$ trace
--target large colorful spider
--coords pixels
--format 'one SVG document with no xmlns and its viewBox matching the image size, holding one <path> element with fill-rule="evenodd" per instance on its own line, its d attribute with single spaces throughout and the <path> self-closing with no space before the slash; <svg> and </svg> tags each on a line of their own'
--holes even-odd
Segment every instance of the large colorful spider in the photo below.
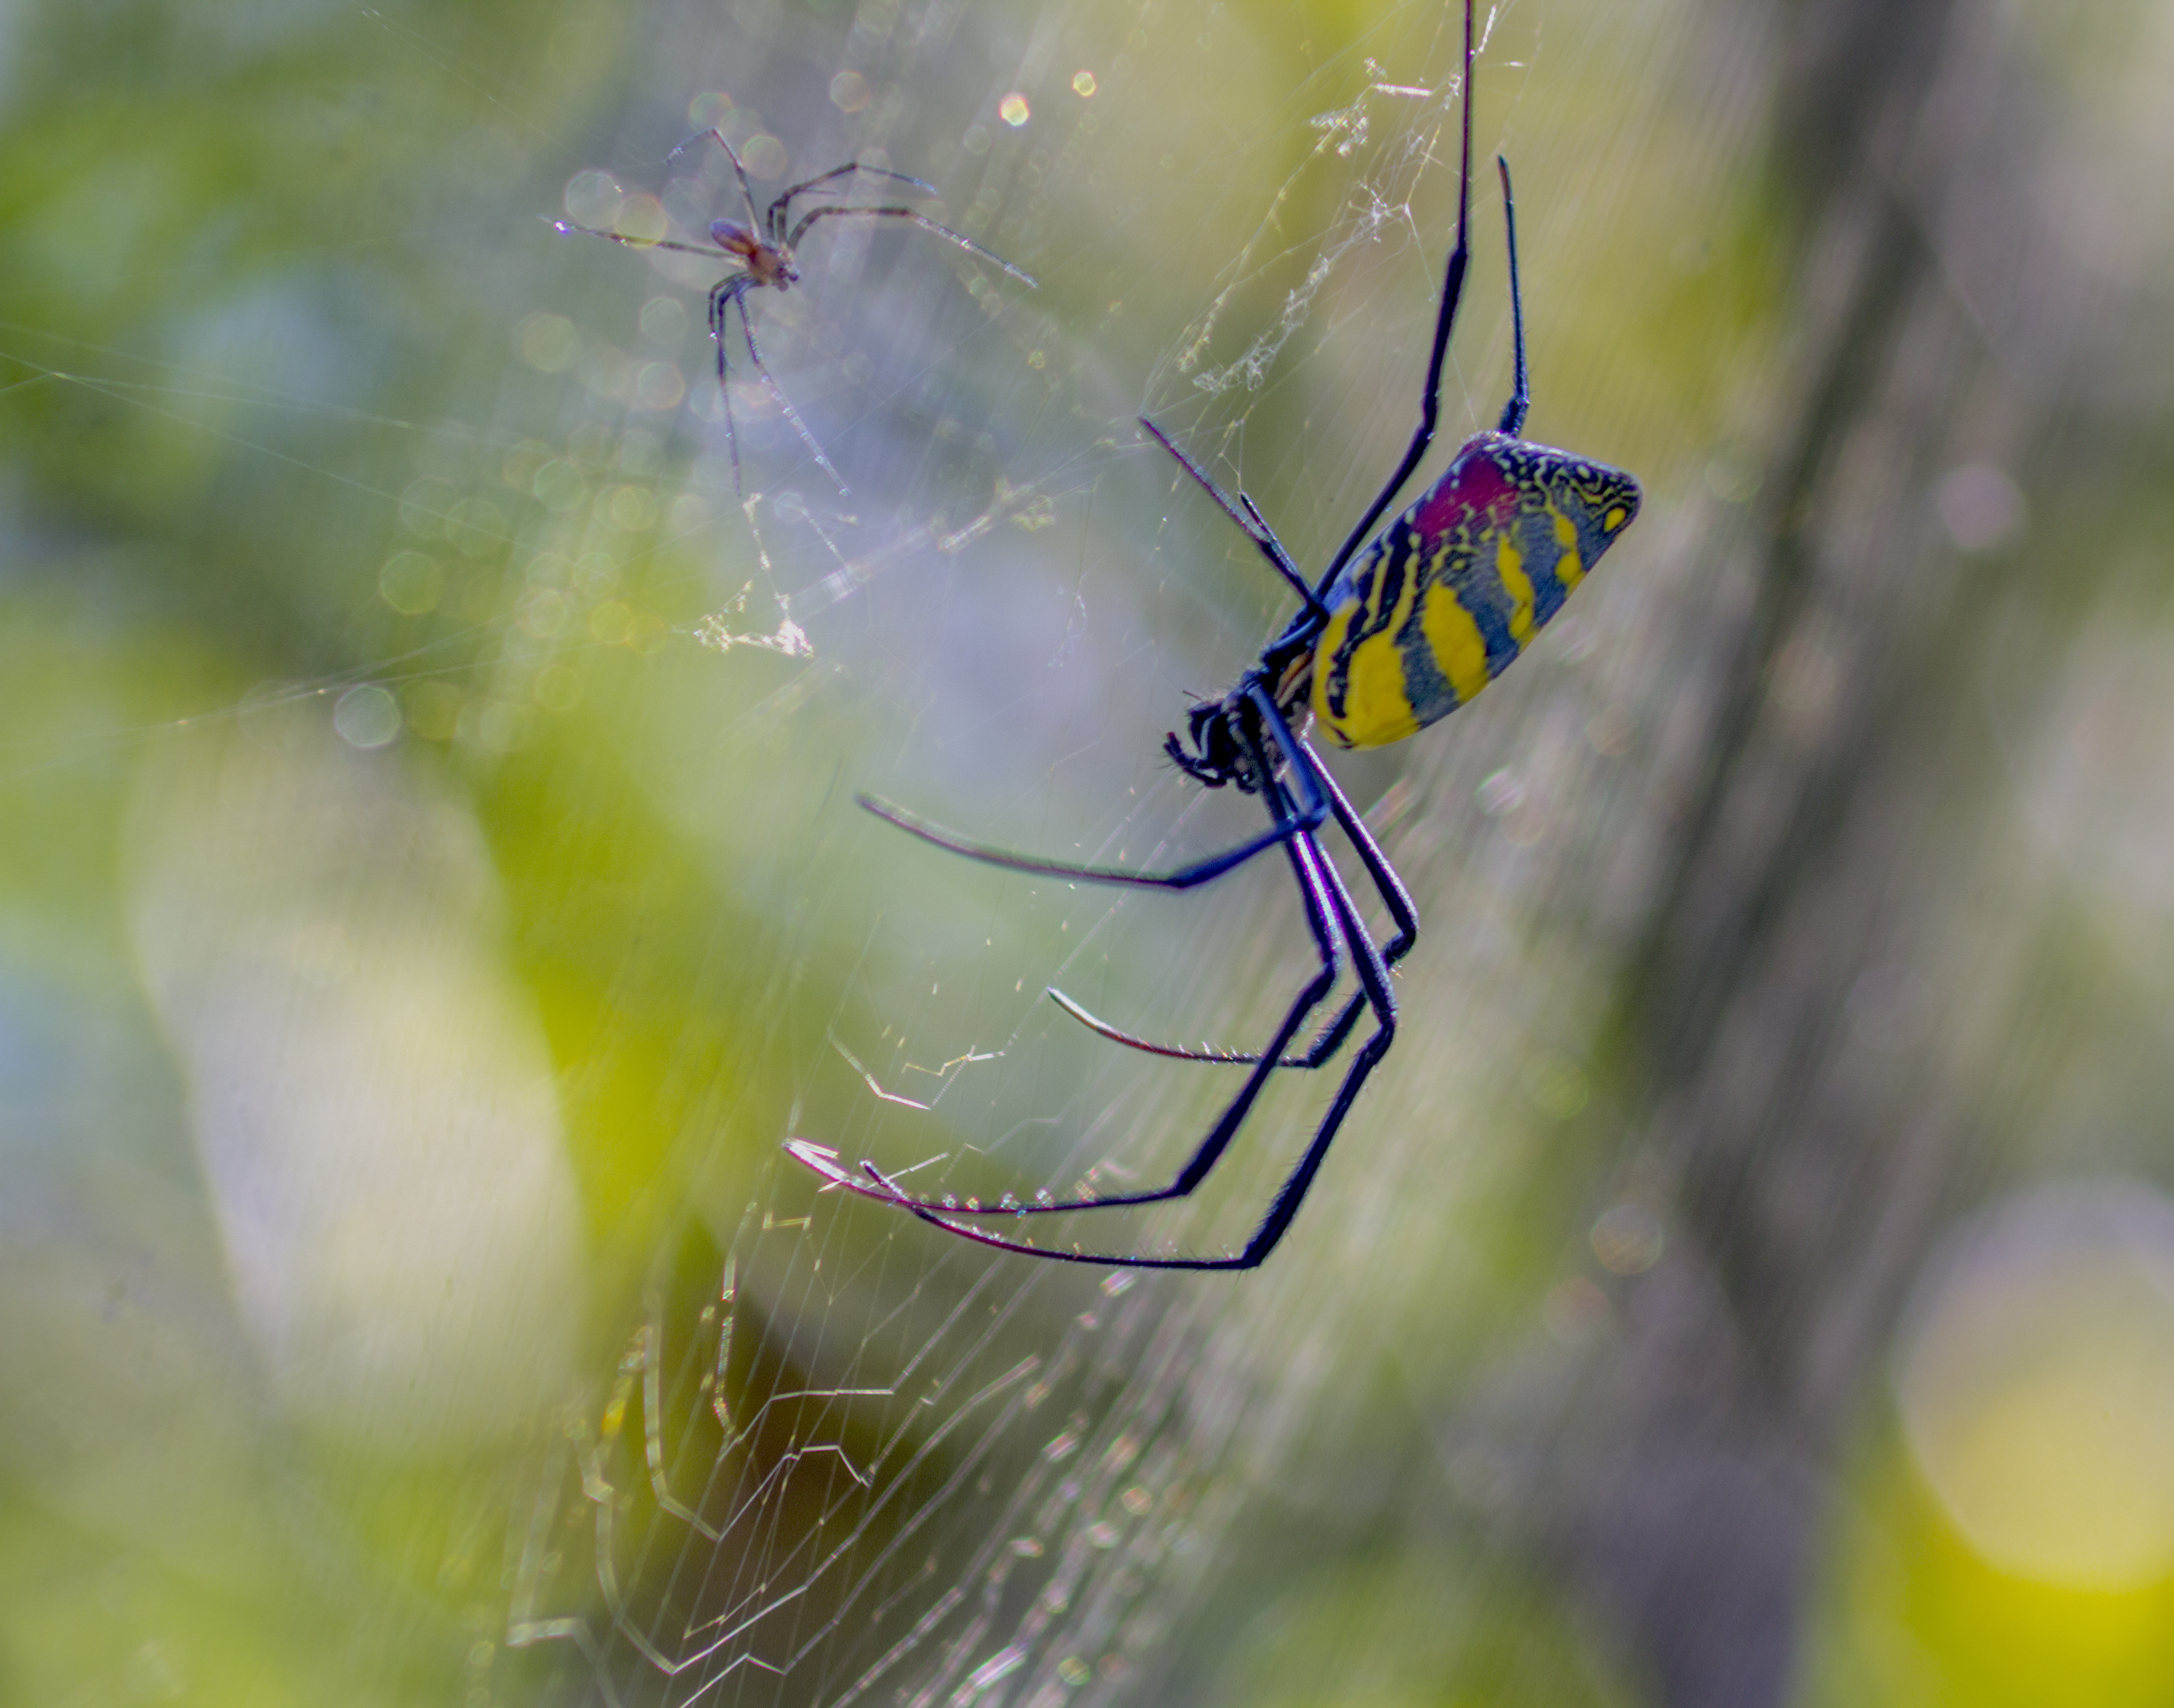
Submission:
<svg viewBox="0 0 2174 1708">
<path fill-rule="evenodd" d="M 789 224 L 792 201 L 853 175 L 889 179 L 933 197 L 939 194 L 931 184 L 902 173 L 852 161 L 787 187 L 760 213 L 743 161 L 720 129 L 714 127 L 682 141 L 666 159 L 669 161 L 706 138 L 714 139 L 732 163 L 749 215 L 747 223 L 719 218 L 707 228 L 713 246 L 639 236 L 560 220 L 552 222 L 558 231 L 593 235 L 635 248 L 654 248 L 738 262 L 739 269 L 716 283 L 708 295 L 708 328 L 714 343 L 736 491 L 741 490 L 741 473 L 728 386 L 727 314 L 737 308 L 749 360 L 815 461 L 844 495 L 850 495 L 846 484 L 760 358 L 747 311 L 746 296 L 758 288 L 785 291 L 799 280 L 794 250 L 817 220 L 841 218 L 903 219 L 994 264 L 1032 288 L 1036 279 L 962 234 L 904 206 L 823 206 L 808 212 Z"/>
<path fill-rule="evenodd" d="M 1211 881 L 1274 848 L 1283 851 L 1298 887 L 1321 964 L 1259 1054 L 1192 1050 L 1150 1042 L 1106 1024 L 1055 991 L 1065 1009 L 1109 1040 L 1167 1057 L 1248 1065 L 1246 1081 L 1170 1185 L 1147 1192 L 979 1202 L 915 1197 L 868 1161 L 851 1171 L 831 1149 L 796 1138 L 786 1149 L 833 1185 L 908 1211 L 946 1232 L 1003 1250 L 1057 1260 L 1156 1269 L 1249 1269 L 1263 1262 L 1287 1231 L 1361 1087 L 1391 1046 L 1398 1019 L 1388 973 L 1415 942 L 1418 920 L 1411 897 L 1353 806 L 1298 727 L 1307 711 L 1340 747 L 1371 747 L 1401 740 L 1465 705 L 1507 668 L 1637 512 L 1640 488 L 1630 474 L 1518 438 L 1529 399 L 1508 165 L 1501 160 L 1514 342 L 1514 390 L 1496 430 L 1468 439 L 1434 485 L 1376 537 L 1371 532 L 1427 451 L 1436 430 L 1445 358 L 1468 268 L 1474 5 L 1466 0 L 1461 201 L 1415 431 L 1402 460 L 1313 586 L 1309 584 L 1244 490 L 1233 500 L 1149 421 L 1142 424 L 1250 538 L 1301 601 L 1301 609 L 1225 695 L 1193 707 L 1186 735 L 1167 738 L 1170 758 L 1203 786 L 1260 796 L 1271 825 L 1237 846 L 1171 871 L 1153 873 L 1045 861 L 963 840 L 889 803 L 863 796 L 867 808 L 935 846 L 1009 870 L 1068 880 L 1182 891 Z M 1278 1068 L 1317 1068 L 1338 1055 L 1365 1013 L 1374 1020 L 1303 1154 L 1241 1251 L 1220 1257 L 1127 1255 L 1038 1246 L 959 1218 L 1014 1218 L 1163 1203 L 1190 1195 L 1215 1167 Z M 1396 928 L 1387 943 L 1376 943 L 1316 833 L 1332 818 L 1346 835 Z M 1300 1054 L 1284 1054 L 1334 984 L 1348 951 L 1360 988 Z"/>
</svg>

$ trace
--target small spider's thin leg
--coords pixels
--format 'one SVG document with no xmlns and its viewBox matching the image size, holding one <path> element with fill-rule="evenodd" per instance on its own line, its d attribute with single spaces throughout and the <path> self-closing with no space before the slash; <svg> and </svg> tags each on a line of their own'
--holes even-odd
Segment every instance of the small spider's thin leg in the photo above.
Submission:
<svg viewBox="0 0 2174 1708">
<path fill-rule="evenodd" d="M 719 127 L 712 127 L 689 137 L 675 147 L 666 158 L 668 164 L 685 150 L 706 138 L 714 139 L 723 150 L 733 165 L 747 209 L 751 229 L 760 229 L 760 213 L 744 163 Z"/>
<path fill-rule="evenodd" d="M 1414 945 L 1418 933 L 1417 907 L 1361 817 L 1309 743 L 1294 736 L 1329 801 L 1332 815 L 1348 837 L 1391 917 L 1395 934 L 1381 950 L 1383 967 L 1394 966 Z M 1226 1065 L 1253 1065 L 1261 1058 L 1256 1054 L 1203 1045 L 1198 1048 L 1165 1045 L 1124 1031 L 1095 1015 L 1063 992 L 1052 986 L 1046 993 L 1068 1013 L 1105 1039 L 1160 1057 Z M 1352 997 L 1303 1054 L 1284 1057 L 1277 1065 L 1286 1069 L 1316 1070 L 1338 1054 L 1369 1001 L 1364 989 Z"/>
<path fill-rule="evenodd" d="M 906 174 L 888 169 L 869 166 L 855 160 L 787 188 L 771 202 L 765 215 L 767 232 L 773 242 L 780 241 L 786 226 L 790 203 L 802 194 L 812 192 L 836 180 L 856 174 L 884 178 L 910 186 L 934 198 L 941 194 L 932 184 Z"/>
<path fill-rule="evenodd" d="M 727 284 L 738 287 L 730 298 L 737 305 L 749 361 L 819 467 L 830 478 L 841 496 L 850 497 L 851 490 L 787 395 L 762 362 L 754 341 L 744 298 L 751 282 L 751 275 L 744 275 Z M 723 300 L 719 299 L 714 331 L 719 338 L 721 381 L 723 374 Z M 733 453 L 737 480 L 738 458 L 736 446 Z"/>
<path fill-rule="evenodd" d="M 929 1213 L 1031 1215 L 1101 1208 L 1138 1208 L 1189 1196 L 1212 1170 L 1247 1117 L 1284 1048 L 1336 981 L 1353 912 L 1338 880 L 1308 830 L 1298 829 L 1285 786 L 1266 774 L 1266 749 L 1257 729 L 1248 727 L 1242 733 L 1251 755 L 1263 768 L 1262 793 L 1279 827 L 1288 832 L 1283 846 L 1302 895 L 1321 965 L 1287 1010 L 1270 1046 L 1171 1185 L 1149 1192 L 1060 1200 L 1043 1197 L 1030 1204 L 960 1204 L 915 1198 L 865 1162 L 866 1181 L 843 1165 L 834 1150 L 805 1140 L 788 1141 L 787 1152 L 837 1186 L 923 1216 L 955 1232 L 964 1232 Z M 1364 953 L 1378 961 L 1378 953 L 1369 942 Z"/>
<path fill-rule="evenodd" d="M 722 281 L 711 291 L 708 301 L 709 331 L 716 348 L 719 392 L 723 408 L 727 438 L 733 475 L 736 498 L 744 496 L 735 423 L 733 416 L 727 362 L 727 309 L 737 304 L 744 328 L 746 323 L 745 294 L 751 286 L 751 275 L 743 274 Z"/>
<path fill-rule="evenodd" d="M 1341 877 L 1307 836 L 1295 846 L 1310 848 L 1317 861 L 1316 873 L 1333 917 L 1342 922 L 1342 934 L 1350 944 L 1366 1004 L 1376 1016 L 1376 1030 L 1360 1047 L 1301 1159 L 1278 1191 L 1265 1216 L 1240 1253 L 1222 1257 L 1156 1257 L 1049 1249 L 1003 1238 L 979 1227 L 950 1219 L 961 1210 L 939 1210 L 900 1198 L 893 1184 L 868 1163 L 863 1165 L 869 1178 L 920 1219 L 962 1238 L 1016 1253 L 1059 1261 L 1133 1268 L 1201 1271 L 1251 1269 L 1264 1261 L 1290 1228 L 1359 1092 L 1393 1042 L 1398 1017 L 1385 958 L 1365 932 Z M 1318 903 L 1309 895 L 1309 911 Z"/>
<path fill-rule="evenodd" d="M 803 216 L 793 226 L 785 246 L 797 250 L 808 228 L 823 218 L 852 217 L 903 219 L 989 262 L 1031 288 L 1038 286 L 1033 277 L 964 235 L 930 219 L 916 210 L 901 207 L 826 207 L 813 210 Z"/>
<path fill-rule="evenodd" d="M 1465 0 L 1460 198 L 1456 243 L 1449 257 L 1423 391 L 1420 420 L 1402 461 L 1327 566 L 1315 588 L 1323 598 L 1346 564 L 1372 536 L 1376 523 L 1426 453 L 1437 425 L 1445 359 L 1463 292 L 1469 257 L 1468 217 L 1472 147 L 1473 0 Z"/>
<path fill-rule="evenodd" d="M 553 219 L 544 216 L 556 230 L 563 234 L 590 235 L 641 250 L 660 249 L 701 256 L 714 262 L 721 259 L 731 260 L 730 255 L 722 255 L 715 246 L 702 246 L 673 241 L 641 237 L 598 228 L 592 228 L 561 219 Z"/>
<path fill-rule="evenodd" d="M 1248 495 L 1241 488 L 1236 503 L 1177 446 L 1148 416 L 1138 417 L 1140 424 L 1176 460 L 1192 479 L 1252 540 L 1303 602 L 1309 615 L 1325 624 L 1328 612 Z"/>
<path fill-rule="evenodd" d="M 1506 158 L 1498 154 L 1497 161 L 1503 191 L 1513 324 L 1514 366 L 1514 390 L 1498 424 L 1499 432 L 1514 436 L 1521 431 L 1530 403 L 1514 214 L 1510 171 Z"/>
</svg>

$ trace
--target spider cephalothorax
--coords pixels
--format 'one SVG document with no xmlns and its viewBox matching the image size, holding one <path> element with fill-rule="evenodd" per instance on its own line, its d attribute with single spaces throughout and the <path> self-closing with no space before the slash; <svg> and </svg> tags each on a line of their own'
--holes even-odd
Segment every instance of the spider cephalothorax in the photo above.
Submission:
<svg viewBox="0 0 2174 1708">
<path fill-rule="evenodd" d="M 1165 750 L 1182 771 L 1211 789 L 1231 786 L 1247 794 L 1256 793 L 1261 783 L 1240 732 L 1241 726 L 1257 737 L 1257 718 L 1252 716 L 1250 703 L 1240 694 L 1197 703 L 1188 714 L 1187 737 L 1172 731 L 1165 738 Z"/>
<path fill-rule="evenodd" d="M 747 269 L 744 277 L 751 286 L 775 288 L 783 292 L 800 278 L 791 247 L 783 242 L 768 243 L 754 230 L 738 222 L 722 219 L 711 222 L 708 230 L 720 249 L 740 260 Z"/>
</svg>

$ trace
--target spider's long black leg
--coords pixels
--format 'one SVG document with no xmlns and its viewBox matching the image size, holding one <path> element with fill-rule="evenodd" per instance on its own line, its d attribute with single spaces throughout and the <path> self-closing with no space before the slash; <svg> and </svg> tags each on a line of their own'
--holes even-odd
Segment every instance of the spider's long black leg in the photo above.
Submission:
<svg viewBox="0 0 2174 1708">
<path fill-rule="evenodd" d="M 1448 259 L 1422 396 L 1420 421 L 1402 461 L 1332 559 L 1316 586 L 1317 593 L 1324 597 L 1339 572 L 1372 534 L 1377 522 L 1421 461 L 1431 443 L 1438 420 L 1442 377 L 1447 352 L 1462 295 L 1469 259 L 1468 214 L 1471 174 L 1473 73 L 1474 60 L 1473 0 L 1465 0 L 1460 197 L 1456 243 Z"/>
<path fill-rule="evenodd" d="M 1398 1017 L 1385 959 L 1364 931 L 1349 894 L 1332 864 L 1315 849 L 1317 873 L 1332 916 L 1342 922 L 1344 938 L 1351 945 L 1366 1004 L 1376 1016 L 1377 1028 L 1360 1049 L 1300 1162 L 1279 1187 L 1265 1216 L 1240 1253 L 1221 1258 L 1154 1257 L 1051 1250 L 1001 1237 L 930 1208 L 908 1205 L 921 1219 L 961 1237 L 1014 1252 L 1054 1260 L 1139 1268 L 1198 1271 L 1249 1269 L 1264 1262 L 1290 1226 L 1361 1088 L 1393 1043 Z M 890 1185 L 872 1165 L 863 1166 L 879 1186 Z"/>
<path fill-rule="evenodd" d="M 759 229 L 760 213 L 744 163 L 719 127 L 712 127 L 706 131 L 696 132 L 676 146 L 667 157 L 668 163 L 689 148 L 706 138 L 714 139 L 724 151 L 733 167 L 747 208 L 750 227 Z"/>
<path fill-rule="evenodd" d="M 1295 737 L 1268 689 L 1257 684 L 1247 693 L 1280 754 L 1289 761 L 1292 781 L 1306 798 L 1303 805 L 1290 798 L 1284 786 L 1264 770 L 1263 790 L 1290 804 L 1280 807 L 1272 799 L 1271 808 L 1279 824 L 1311 819 L 1305 827 L 1309 831 L 1321 822 L 1320 807 L 1333 813 L 1340 801 L 1349 813 L 1349 803 L 1317 756 Z M 1148 1054 L 1174 1059 L 1256 1067 L 1269 1057 L 1259 1053 L 1163 1045 L 1123 1031 L 1099 1019 L 1063 992 L 1052 986 L 1047 992 L 1066 1012 L 1104 1038 Z M 1360 999 L 1354 999 L 1328 1033 L 1301 1056 L 1285 1057 L 1274 1052 L 1278 1067 L 1311 1068 L 1334 1052 L 1355 1022 Z M 1315 858 L 1327 863 L 1316 844 Z"/>
<path fill-rule="evenodd" d="M 884 178 L 908 185 L 933 197 L 941 195 L 933 185 L 909 175 L 884 168 L 871 167 L 855 160 L 786 188 L 770 205 L 765 215 L 767 233 L 773 242 L 779 241 L 786 226 L 789 205 L 795 198 L 841 178 L 856 174 Z"/>
<path fill-rule="evenodd" d="M 1157 873 L 1111 867 L 1070 865 L 1029 857 L 963 840 L 887 802 L 864 793 L 856 797 L 864 808 L 937 847 L 991 865 L 1036 876 L 1132 887 L 1183 890 L 1209 882 L 1274 846 L 1318 829 L 1331 810 L 1318 776 L 1304 765 L 1293 767 L 1295 797 L 1269 830 L 1220 853 L 1167 872 Z M 1256 685 L 1255 696 L 1273 705 L 1267 692 Z"/>
<path fill-rule="evenodd" d="M 1499 432 L 1514 436 L 1521 432 L 1530 402 L 1514 214 L 1510 171 L 1506 158 L 1498 154 L 1497 161 L 1503 192 L 1513 327 L 1514 365 L 1513 392 L 1497 425 Z"/>
<path fill-rule="evenodd" d="M 1241 1254 L 1214 1267 L 1245 1269 L 1263 1262 L 1288 1230 L 1360 1089 L 1394 1041 L 1398 1017 L 1385 958 L 1366 934 L 1347 892 L 1332 866 L 1327 874 L 1354 950 L 1355 965 L 1366 1000 L 1376 1019 L 1376 1030 L 1362 1045 L 1300 1163 L 1277 1192 L 1268 1211 Z"/>
<path fill-rule="evenodd" d="M 1391 941 L 1377 951 L 1384 982 L 1388 970 L 1408 954 L 1418 938 L 1416 905 L 1355 808 L 1307 742 L 1298 737 L 1295 742 L 1320 779 L 1329 798 L 1332 814 L 1352 845 L 1395 927 Z M 1303 1056 L 1282 1065 L 1313 1069 L 1323 1064 L 1339 1051 L 1363 1010 L 1370 1007 L 1383 1012 L 1362 976 L 1360 991 L 1354 995 Z M 1349 927 L 1372 949 L 1371 938 L 1354 915 Z M 1364 956 L 1355 956 L 1355 965 L 1364 966 Z"/>
<path fill-rule="evenodd" d="M 1418 921 L 1415 904 L 1361 816 L 1304 738 L 1295 738 L 1295 743 L 1316 772 L 1328 798 L 1333 816 L 1352 844 L 1395 927 L 1395 935 L 1382 951 L 1384 966 L 1392 966 L 1403 959 L 1417 941 Z"/>
<path fill-rule="evenodd" d="M 817 221 L 825 217 L 901 218 L 989 262 L 1031 288 L 1038 285 L 1033 277 L 964 235 L 927 218 L 917 210 L 901 207 L 823 207 L 806 214 L 792 227 L 786 246 L 797 249 L 807 230 Z"/>
<path fill-rule="evenodd" d="M 1271 565 L 1300 597 L 1311 617 L 1325 624 L 1328 613 L 1252 500 L 1241 489 L 1236 502 L 1148 417 L 1142 415 L 1138 422 L 1181 465 L 1189 476 L 1254 543 Z"/>
<path fill-rule="evenodd" d="M 925 1215 L 939 1211 L 955 1214 L 1042 1214 L 1096 1208 L 1143 1207 L 1188 1196 L 1212 1170 L 1242 1126 L 1284 1049 L 1334 985 L 1347 938 L 1349 904 L 1335 900 L 1339 884 L 1309 830 L 1300 827 L 1284 787 L 1266 773 L 1266 747 L 1256 730 L 1243 732 L 1251 757 L 1263 768 L 1262 793 L 1285 838 L 1284 846 L 1302 897 L 1321 965 L 1287 1010 L 1272 1040 L 1240 1089 L 1170 1186 L 1149 1192 L 1063 1199 L 1042 1197 L 1030 1204 L 963 1205 L 915 1198 L 865 1163 L 863 1181 L 840 1162 L 835 1151 L 804 1140 L 789 1141 L 786 1148 L 796 1159 L 846 1189 Z"/>
<path fill-rule="evenodd" d="M 1393 966 L 1406 955 L 1417 939 L 1418 924 L 1415 905 L 1364 821 L 1309 743 L 1293 737 L 1328 798 L 1332 814 L 1351 843 L 1396 927 L 1394 935 L 1381 952 L 1384 968 Z M 1100 1019 L 1053 986 L 1046 992 L 1068 1013 L 1102 1037 L 1130 1048 L 1161 1057 L 1224 1065 L 1253 1065 L 1258 1056 L 1204 1045 L 1198 1048 L 1161 1044 L 1122 1030 Z M 1303 1053 L 1282 1057 L 1279 1068 L 1306 1070 L 1317 1069 L 1338 1054 L 1369 1001 L 1366 990 L 1355 993 Z"/>
<path fill-rule="evenodd" d="M 744 343 L 749 362 L 818 465 L 829 475 L 842 496 L 851 496 L 851 489 L 761 359 L 754 341 L 744 299 L 752 278 L 745 275 L 730 283 L 740 287 L 735 295 Z M 720 311 L 717 330 L 720 338 L 721 373 L 722 365 L 722 316 Z"/>
<path fill-rule="evenodd" d="M 1293 738 L 1319 778 L 1329 799 L 1332 814 L 1350 842 L 1392 921 L 1395 934 L 1378 952 L 1383 974 L 1404 957 L 1417 941 L 1418 922 L 1415 904 L 1363 819 L 1309 743 L 1301 738 Z M 1354 995 L 1302 1057 L 1282 1064 L 1315 1069 L 1338 1051 L 1363 1010 L 1376 1004 L 1362 978 L 1360 992 Z M 1371 943 L 1371 937 L 1355 919 L 1351 927 Z"/>
<path fill-rule="evenodd" d="M 1209 882 L 1274 846 L 1315 830 L 1328 819 L 1331 808 L 1317 763 L 1293 763 L 1292 787 L 1288 797 L 1274 787 L 1274 765 L 1263 756 L 1258 759 L 1263 795 L 1268 797 L 1274 821 L 1270 830 L 1223 852 L 1162 873 L 1119 868 L 1071 865 L 1035 858 L 962 840 L 890 803 L 864 793 L 856 797 L 864 808 L 933 845 L 986 863 L 1032 875 L 1123 886 L 1183 890 Z M 1266 685 L 1254 680 L 1244 693 L 1285 758 L 1298 752 L 1296 743 Z M 1253 735 L 1249 751 L 1260 751 L 1258 735 Z"/>
</svg>

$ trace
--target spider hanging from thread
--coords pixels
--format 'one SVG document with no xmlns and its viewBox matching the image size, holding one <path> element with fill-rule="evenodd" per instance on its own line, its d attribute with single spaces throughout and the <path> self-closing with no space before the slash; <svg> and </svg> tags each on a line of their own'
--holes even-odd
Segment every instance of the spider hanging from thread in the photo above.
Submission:
<svg viewBox="0 0 2174 1708">
<path fill-rule="evenodd" d="M 745 167 L 721 129 L 713 127 L 682 141 L 666 159 L 668 163 L 706 138 L 714 139 L 731 162 L 748 213 L 747 221 L 717 219 L 707 227 L 713 246 L 642 237 L 557 219 L 551 223 L 561 233 L 589 235 L 635 248 L 659 249 L 737 262 L 739 268 L 711 287 L 707 300 L 709 332 L 717 350 L 717 371 L 737 493 L 743 490 L 738 451 L 730 402 L 727 316 L 736 309 L 749 363 L 817 463 L 845 495 L 851 495 L 846 484 L 763 362 L 754 338 L 745 299 L 757 289 L 788 289 L 800 279 L 794 251 L 811 226 L 825 218 L 902 219 L 988 262 L 1032 288 L 1037 283 L 1031 276 L 960 233 L 902 205 L 818 207 L 792 221 L 791 203 L 808 193 L 838 193 L 830 187 L 851 176 L 877 177 L 910 186 L 929 197 L 939 195 L 934 186 L 906 174 L 852 161 L 789 186 L 760 212 Z"/>
<path fill-rule="evenodd" d="M 1320 965 L 1259 1053 L 1189 1048 L 1149 1041 L 1098 1019 L 1058 991 L 1049 994 L 1106 1040 L 1166 1058 L 1246 1067 L 1246 1080 L 1170 1185 L 1148 1191 L 979 1202 L 916 1197 L 869 1161 L 849 1170 L 832 1149 L 800 1138 L 787 1149 L 832 1184 L 911 1213 L 944 1231 L 1005 1251 L 1063 1261 L 1163 1269 L 1247 1269 L 1261 1263 L 1285 1234 L 1362 1086 L 1392 1046 L 1398 1019 L 1389 972 L 1417 941 L 1417 911 L 1402 881 L 1301 729 L 1307 713 L 1338 746 L 1363 749 L 1400 741 L 1467 704 L 1511 665 L 1637 512 L 1640 488 L 1631 474 L 1519 438 L 1529 399 L 1509 169 L 1501 157 L 1514 344 L 1514 389 L 1496 429 L 1468 439 L 1433 485 L 1376 536 L 1372 531 L 1429 449 L 1436 430 L 1445 359 L 1468 268 L 1472 132 L 1473 3 L 1465 0 L 1460 207 L 1422 392 L 1420 423 L 1400 462 L 1313 584 L 1305 579 L 1249 495 L 1227 495 L 1149 420 L 1141 424 L 1244 532 L 1299 598 L 1301 608 L 1226 694 L 1193 706 L 1185 735 L 1167 738 L 1170 759 L 1197 782 L 1261 797 L 1270 827 L 1235 847 L 1167 872 L 1062 864 L 966 841 L 890 804 L 863 795 L 863 807 L 935 846 L 1002 868 L 1063 880 L 1182 891 L 1216 879 L 1274 848 L 1282 851 L 1298 888 Z M 997 1233 L 977 1219 L 1152 1205 L 1191 1195 L 1224 1156 L 1274 1071 L 1317 1069 L 1337 1059 L 1365 1016 L 1373 1021 L 1305 1151 L 1241 1251 L 1219 1257 L 1129 1255 L 1037 1246 Z M 1317 833 L 1332 819 L 1343 832 L 1395 927 L 1387 943 L 1376 943 Z M 1348 954 L 1360 987 L 1301 1050 L 1286 1055 L 1333 988 Z"/>
</svg>

